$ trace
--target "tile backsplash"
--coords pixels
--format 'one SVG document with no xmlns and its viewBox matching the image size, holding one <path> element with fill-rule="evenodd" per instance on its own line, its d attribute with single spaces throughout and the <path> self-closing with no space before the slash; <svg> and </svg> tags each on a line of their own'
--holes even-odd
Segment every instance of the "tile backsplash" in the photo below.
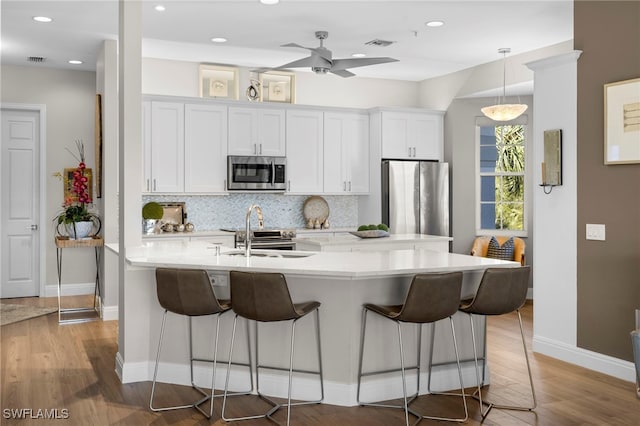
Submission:
<svg viewBox="0 0 640 426">
<path fill-rule="evenodd" d="M 224 228 L 244 228 L 246 211 L 252 203 L 260 206 L 263 212 L 265 228 L 305 228 L 305 223 L 302 211 L 304 202 L 309 196 L 260 193 L 236 193 L 221 196 L 191 195 L 143 195 L 142 200 L 143 204 L 149 201 L 166 202 L 185 202 L 187 217 L 187 221 L 193 223 L 196 230 L 203 231 L 214 230 Z M 329 206 L 330 212 L 329 217 L 330 227 L 335 228 L 357 227 L 358 215 L 358 197 L 353 195 L 323 196 Z M 252 214 L 252 227 L 256 224 L 255 214 Z"/>
</svg>

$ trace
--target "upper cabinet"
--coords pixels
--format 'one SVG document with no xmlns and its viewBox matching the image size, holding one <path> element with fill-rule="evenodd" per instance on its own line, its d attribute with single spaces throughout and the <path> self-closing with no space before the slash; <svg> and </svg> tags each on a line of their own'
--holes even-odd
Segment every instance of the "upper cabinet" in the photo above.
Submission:
<svg viewBox="0 0 640 426">
<path fill-rule="evenodd" d="M 142 127 L 150 133 L 144 135 L 143 140 L 150 146 L 145 146 L 144 150 L 149 160 L 145 165 L 145 173 L 146 177 L 142 187 L 145 192 L 184 192 L 184 103 L 179 103 L 150 101 L 151 113 L 142 116 L 148 118 L 151 124 Z"/>
<path fill-rule="evenodd" d="M 374 130 L 380 134 L 382 159 L 403 159 L 432 160 L 443 161 L 443 114 L 438 112 L 388 111 L 378 111 L 373 114 L 380 114 L 374 121 L 380 124 L 380 128 Z"/>
<path fill-rule="evenodd" d="M 323 192 L 323 143 L 324 139 L 323 114 L 322 110 L 288 110 L 286 116 L 287 165 L 287 189 L 289 193 L 315 194 Z"/>
<path fill-rule="evenodd" d="M 285 109 L 271 108 L 241 107 L 229 106 L 228 111 L 228 154 L 251 156 L 255 155 L 274 156 L 286 156 L 285 117 Z"/>
<path fill-rule="evenodd" d="M 226 191 L 227 123 L 227 107 L 223 105 L 203 104 L 185 104 L 185 152 L 184 156 L 185 192 L 198 193 L 213 193 Z"/>
<path fill-rule="evenodd" d="M 369 188 L 369 118 L 367 114 L 348 112 L 325 112 L 324 117 L 324 193 L 341 193 L 368 194 Z"/>
<path fill-rule="evenodd" d="M 223 105 L 203 104 L 194 104 L 175 102 L 145 101 L 142 106 L 143 122 L 143 192 L 182 193 L 216 193 L 225 192 L 227 137 L 227 107 Z"/>
</svg>

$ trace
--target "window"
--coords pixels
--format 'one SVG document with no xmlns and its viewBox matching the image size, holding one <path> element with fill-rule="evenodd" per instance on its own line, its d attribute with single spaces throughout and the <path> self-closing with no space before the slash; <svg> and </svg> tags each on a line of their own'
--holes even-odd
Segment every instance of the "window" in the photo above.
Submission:
<svg viewBox="0 0 640 426">
<path fill-rule="evenodd" d="M 497 125 L 493 122 L 486 122 L 482 121 L 477 124 L 477 191 L 476 218 L 478 235 L 488 234 L 493 235 L 506 234 L 522 236 L 526 236 L 525 199 L 525 143 L 526 125 L 515 122 Z"/>
</svg>

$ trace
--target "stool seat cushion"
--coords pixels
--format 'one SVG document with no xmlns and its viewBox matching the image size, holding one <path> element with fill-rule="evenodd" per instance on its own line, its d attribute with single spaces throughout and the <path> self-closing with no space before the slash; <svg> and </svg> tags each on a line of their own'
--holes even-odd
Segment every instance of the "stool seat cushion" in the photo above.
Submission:
<svg viewBox="0 0 640 426">
<path fill-rule="evenodd" d="M 169 311 L 180 315 L 193 316 L 213 315 L 230 309 L 230 303 L 223 307 L 216 298 L 208 275 L 205 270 L 191 269 L 161 268 L 156 268 L 156 285 L 158 301 L 163 308 Z"/>
<path fill-rule="evenodd" d="M 297 313 L 301 317 L 313 311 L 321 306 L 320 302 L 314 301 L 308 301 L 306 302 L 296 303 L 294 304 L 294 308 Z"/>
<path fill-rule="evenodd" d="M 364 305 L 365 308 L 386 317 L 391 319 L 395 319 L 400 313 L 402 309 L 403 305 L 377 305 L 368 303 Z"/>
</svg>

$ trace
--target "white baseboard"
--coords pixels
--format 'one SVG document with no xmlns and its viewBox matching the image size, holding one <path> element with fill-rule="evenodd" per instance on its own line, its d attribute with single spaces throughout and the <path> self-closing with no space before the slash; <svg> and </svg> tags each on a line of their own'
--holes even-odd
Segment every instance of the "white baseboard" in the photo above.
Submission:
<svg viewBox="0 0 640 426">
<path fill-rule="evenodd" d="M 598 353 L 583 349 L 539 336 L 534 336 L 532 345 L 533 351 L 592 370 L 618 378 L 630 382 L 635 382 L 636 378 L 636 374 L 635 367 L 633 363 Z"/>
<path fill-rule="evenodd" d="M 118 320 L 118 306 L 104 306 L 103 304 L 102 309 L 102 314 L 101 316 L 103 321 L 107 321 Z"/>
<path fill-rule="evenodd" d="M 402 386 L 399 372 L 397 373 L 381 375 L 376 378 L 363 379 L 361 392 L 363 401 L 379 401 L 402 397 Z M 146 381 L 152 381 L 155 363 L 150 361 L 123 364 L 119 352 L 116 356 L 116 372 L 123 383 Z M 325 380 L 324 385 L 325 390 L 324 403 L 341 406 L 357 406 L 357 384 L 348 384 Z M 260 391 L 266 395 L 283 398 L 287 398 L 288 372 L 261 370 L 260 377 Z M 321 394 L 318 377 L 314 375 L 294 373 L 293 384 L 293 398 L 303 400 L 318 400 Z M 165 363 L 160 362 L 157 382 L 190 386 L 189 364 Z M 432 385 L 434 391 L 459 389 L 460 385 L 456 365 L 433 368 Z M 251 384 L 247 367 L 233 366 L 230 376 L 230 391 L 249 391 Z M 196 384 L 207 388 L 211 387 L 211 366 L 205 363 L 195 363 L 194 368 L 194 380 Z M 476 375 L 473 363 L 464 363 L 462 367 L 463 383 L 465 387 L 476 386 Z M 216 370 L 216 389 L 223 389 L 226 378 L 226 365 L 221 360 Z M 407 393 L 415 393 L 417 376 L 413 372 L 407 372 Z M 427 374 L 425 370 L 421 374 L 421 394 L 427 394 Z"/>
<path fill-rule="evenodd" d="M 533 296 L 534 296 L 533 292 L 533 288 L 528 288 L 526 298 L 528 300 L 533 300 Z"/>
<path fill-rule="evenodd" d="M 73 284 L 61 284 L 61 296 L 68 296 L 83 295 L 94 294 L 95 288 L 95 283 L 77 283 Z M 45 287 L 45 293 L 44 297 L 58 297 L 58 284 L 51 285 L 47 284 Z"/>
</svg>

